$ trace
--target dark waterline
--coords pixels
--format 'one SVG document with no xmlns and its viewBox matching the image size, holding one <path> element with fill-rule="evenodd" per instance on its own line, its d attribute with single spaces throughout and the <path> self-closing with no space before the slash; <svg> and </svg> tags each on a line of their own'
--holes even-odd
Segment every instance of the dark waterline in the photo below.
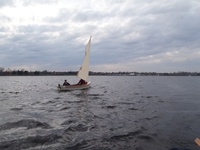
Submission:
<svg viewBox="0 0 200 150">
<path fill-rule="evenodd" d="M 0 77 L 0 150 L 19 150 L 23 149 L 28 150 L 75 150 L 79 149 L 88 150 L 98 150 L 102 149 L 109 150 L 115 149 L 119 150 L 123 149 L 130 150 L 194 150 L 199 148 L 194 141 L 200 134 L 199 126 L 200 124 L 200 77 L 146 77 L 124 76 L 94 76 L 90 78 L 92 82 L 92 86 L 89 90 L 65 92 L 58 92 L 56 88 L 57 84 L 62 84 L 66 77 L 70 83 L 74 83 L 78 82 L 78 78 L 71 76 L 27 76 L 25 77 Z"/>
</svg>

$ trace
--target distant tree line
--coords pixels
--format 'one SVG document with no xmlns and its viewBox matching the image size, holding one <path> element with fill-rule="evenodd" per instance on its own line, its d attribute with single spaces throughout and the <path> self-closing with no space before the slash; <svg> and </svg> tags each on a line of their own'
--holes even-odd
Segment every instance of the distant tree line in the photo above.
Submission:
<svg viewBox="0 0 200 150">
<path fill-rule="evenodd" d="M 90 75 L 108 75 L 115 76 L 113 75 L 122 76 L 200 76 L 200 72 L 181 72 L 165 73 L 149 72 L 90 72 Z"/>
<path fill-rule="evenodd" d="M 41 71 L 35 71 L 19 70 L 13 70 L 13 71 L 9 69 L 7 70 L 2 70 L 0 67 L 0 76 L 38 76 L 53 75 L 74 75 L 78 73 L 74 71 L 64 72 L 48 71 L 47 70 Z"/>
<path fill-rule="evenodd" d="M 183 72 L 166 73 L 148 72 L 96 72 L 90 71 L 89 74 L 92 75 L 110 76 L 200 76 L 200 72 Z M 6 69 L 6 70 L 2 67 L 0 67 L 0 76 L 39 76 L 56 75 L 76 75 L 77 73 L 77 71 L 60 72 L 56 71 L 46 71 L 48 70 L 40 71 L 28 71 L 23 69 L 21 70 L 16 70 Z"/>
</svg>

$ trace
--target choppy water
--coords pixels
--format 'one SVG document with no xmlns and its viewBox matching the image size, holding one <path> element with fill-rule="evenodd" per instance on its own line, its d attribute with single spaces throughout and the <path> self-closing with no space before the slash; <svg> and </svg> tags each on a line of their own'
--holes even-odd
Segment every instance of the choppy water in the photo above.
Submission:
<svg viewBox="0 0 200 150">
<path fill-rule="evenodd" d="M 66 77 L 72 84 L 78 81 L 76 77 L 53 76 L 48 76 L 40 77 L 0 77 L 0 150 L 91 150 L 186 150 L 200 149 L 193 140 L 200 136 L 200 77 L 146 77 L 122 76 L 118 77 L 112 76 L 108 77 L 104 76 L 95 76 L 90 78 L 92 82 L 92 86 L 89 90 L 65 92 L 58 92 L 56 88 L 57 84 L 63 82 Z"/>
</svg>

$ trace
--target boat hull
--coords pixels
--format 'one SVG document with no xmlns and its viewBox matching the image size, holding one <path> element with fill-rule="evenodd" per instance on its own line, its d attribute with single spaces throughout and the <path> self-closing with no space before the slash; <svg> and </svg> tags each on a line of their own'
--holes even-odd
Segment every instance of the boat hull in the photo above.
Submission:
<svg viewBox="0 0 200 150">
<path fill-rule="evenodd" d="M 81 90 L 90 88 L 90 86 L 91 82 L 86 83 L 88 84 L 79 85 L 77 84 L 65 86 L 61 85 L 58 85 L 58 90 L 61 91 L 66 91 L 77 90 Z"/>
</svg>

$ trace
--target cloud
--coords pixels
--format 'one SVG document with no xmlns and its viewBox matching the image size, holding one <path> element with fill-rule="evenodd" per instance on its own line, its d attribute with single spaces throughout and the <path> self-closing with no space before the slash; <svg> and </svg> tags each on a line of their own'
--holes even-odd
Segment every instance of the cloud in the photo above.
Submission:
<svg viewBox="0 0 200 150">
<path fill-rule="evenodd" d="M 53 0 L 31 1 L 27 0 L 23 1 L 12 1 L 0 2 L 1 12 L 0 18 L 4 23 L 0 25 L 0 63 L 2 67 L 20 66 L 24 66 L 37 69 L 42 68 L 45 70 L 65 70 L 67 67 L 75 71 L 82 62 L 84 54 L 84 47 L 90 35 L 92 35 L 91 60 L 92 69 L 96 70 L 135 71 L 149 70 L 162 71 L 179 70 L 196 70 L 199 63 L 199 48 L 200 30 L 199 26 L 200 22 L 200 4 L 198 0 L 186 1 L 188 0 L 174 0 L 170 1 L 164 0 L 158 1 L 154 0 L 150 1 L 138 0 L 119 0 L 97 1 L 93 0 L 89 1 L 67 1 L 62 0 L 58 1 Z"/>
<path fill-rule="evenodd" d="M 9 6 L 13 6 L 14 2 L 13 0 L 1 0 L 0 3 L 0 9 L 2 7 Z"/>
<path fill-rule="evenodd" d="M 24 7 L 25 6 L 36 5 L 40 5 L 40 4 L 45 5 L 49 4 L 47 5 L 52 4 L 58 3 L 57 2 L 57 0 L 36 0 L 32 1 L 28 0 L 25 0 L 21 1 Z"/>
</svg>

